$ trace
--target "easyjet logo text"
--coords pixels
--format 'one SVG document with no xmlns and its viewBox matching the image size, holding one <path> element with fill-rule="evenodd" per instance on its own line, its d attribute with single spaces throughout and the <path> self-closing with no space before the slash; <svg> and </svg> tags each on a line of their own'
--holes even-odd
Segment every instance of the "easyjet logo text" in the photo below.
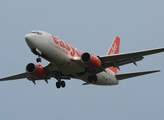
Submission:
<svg viewBox="0 0 164 120">
<path fill-rule="evenodd" d="M 81 55 L 83 53 L 72 46 L 62 40 L 58 38 L 53 35 L 52 36 L 53 40 L 55 44 L 55 47 L 63 52 L 67 54 L 69 54 L 73 57 L 77 55 L 79 58 Z"/>
</svg>

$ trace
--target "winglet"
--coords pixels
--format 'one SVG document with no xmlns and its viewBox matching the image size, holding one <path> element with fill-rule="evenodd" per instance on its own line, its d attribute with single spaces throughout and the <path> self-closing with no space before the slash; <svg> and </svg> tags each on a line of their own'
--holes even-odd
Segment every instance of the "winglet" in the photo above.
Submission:
<svg viewBox="0 0 164 120">
<path fill-rule="evenodd" d="M 117 35 L 114 39 L 112 44 L 110 48 L 109 49 L 107 54 L 109 55 L 114 54 L 118 54 L 119 53 L 120 45 L 120 39 Z M 111 69 L 116 75 L 117 71 L 118 67 L 119 68 L 115 61 L 113 62 L 117 65 L 114 67 L 109 67 L 110 71 Z"/>
</svg>

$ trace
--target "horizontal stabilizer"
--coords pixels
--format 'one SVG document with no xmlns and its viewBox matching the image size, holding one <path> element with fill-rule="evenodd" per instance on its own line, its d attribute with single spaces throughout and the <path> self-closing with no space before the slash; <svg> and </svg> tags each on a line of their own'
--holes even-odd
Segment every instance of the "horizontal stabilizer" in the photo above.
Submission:
<svg viewBox="0 0 164 120">
<path fill-rule="evenodd" d="M 90 83 L 84 83 L 81 85 L 88 85 L 92 83 Z"/>
<path fill-rule="evenodd" d="M 160 72 L 160 70 L 153 70 L 155 71 L 150 71 L 138 72 L 132 73 L 120 74 L 116 75 L 116 78 L 117 80 L 121 80 L 125 79 L 139 76 L 148 74 L 158 72 Z"/>
</svg>

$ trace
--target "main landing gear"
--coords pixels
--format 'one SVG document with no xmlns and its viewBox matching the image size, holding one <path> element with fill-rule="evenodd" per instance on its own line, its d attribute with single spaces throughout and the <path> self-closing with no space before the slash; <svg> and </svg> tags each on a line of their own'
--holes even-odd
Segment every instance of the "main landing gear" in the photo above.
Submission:
<svg viewBox="0 0 164 120">
<path fill-rule="evenodd" d="M 56 82 L 56 86 L 59 90 L 60 87 L 64 88 L 66 85 L 65 81 L 58 81 Z"/>
<path fill-rule="evenodd" d="M 89 83 L 92 83 L 92 81 L 96 82 L 98 79 L 96 75 L 91 75 L 87 77 L 89 78 L 88 79 Z"/>
</svg>

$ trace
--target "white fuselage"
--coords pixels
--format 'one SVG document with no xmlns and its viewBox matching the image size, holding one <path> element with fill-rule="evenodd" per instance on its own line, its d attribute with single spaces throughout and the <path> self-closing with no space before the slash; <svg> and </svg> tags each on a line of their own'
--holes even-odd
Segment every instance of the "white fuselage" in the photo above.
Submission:
<svg viewBox="0 0 164 120">
<path fill-rule="evenodd" d="M 53 64 L 56 69 L 56 70 L 60 71 L 64 74 L 66 75 L 70 75 L 70 74 L 74 76 L 74 78 L 80 79 L 86 82 L 88 82 L 88 77 L 90 73 L 86 72 L 85 74 L 80 76 L 80 75 L 76 74 L 85 70 L 85 66 L 86 65 L 82 66 L 72 60 L 75 59 L 80 59 L 82 52 L 65 42 L 59 38 L 56 37 L 48 33 L 42 31 L 38 31 L 38 33 L 34 31 L 29 34 L 28 33 L 25 37 L 31 38 L 31 40 L 26 41 L 30 49 L 35 49 L 39 50 L 44 57 L 42 58 L 44 58 Z M 110 69 L 106 68 L 104 72 L 99 72 L 101 73 L 96 74 L 98 79 L 96 82 L 92 82 L 92 84 L 101 85 L 116 85 L 118 84 L 118 80 L 116 79 L 115 75 Z"/>
</svg>

